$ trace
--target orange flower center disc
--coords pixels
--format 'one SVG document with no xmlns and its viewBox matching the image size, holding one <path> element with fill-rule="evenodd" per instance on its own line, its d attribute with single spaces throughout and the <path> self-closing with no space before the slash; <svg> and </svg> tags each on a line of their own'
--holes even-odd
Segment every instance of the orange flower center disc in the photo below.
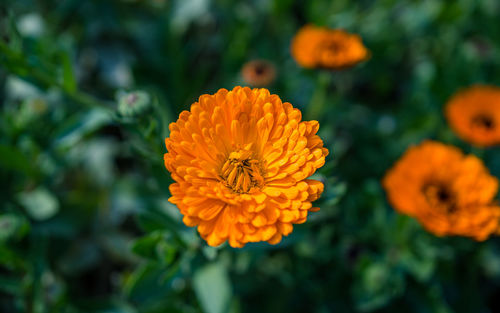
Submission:
<svg viewBox="0 0 500 313">
<path fill-rule="evenodd" d="M 485 115 L 478 115 L 474 117 L 473 117 L 471 122 L 474 127 L 482 128 L 484 130 L 488 130 L 486 131 L 492 130 L 495 126 L 494 120 L 490 117 Z"/>
<path fill-rule="evenodd" d="M 253 158 L 253 154 L 251 151 L 243 150 L 239 150 L 231 153 L 222 167 L 220 174 L 224 184 L 235 193 L 249 193 L 254 188 L 259 188 L 263 186 L 264 182 L 260 165 L 260 161 Z"/>
<path fill-rule="evenodd" d="M 424 186 L 423 192 L 429 204 L 434 207 L 439 208 L 444 208 L 446 212 L 450 213 L 454 211 L 456 206 L 455 203 L 455 197 L 453 193 L 450 189 L 443 185 L 438 183 L 431 183 Z"/>
</svg>

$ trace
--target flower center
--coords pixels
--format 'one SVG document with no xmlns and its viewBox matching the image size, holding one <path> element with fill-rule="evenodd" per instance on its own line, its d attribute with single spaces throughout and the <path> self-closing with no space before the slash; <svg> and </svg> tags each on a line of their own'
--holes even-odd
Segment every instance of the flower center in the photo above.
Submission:
<svg viewBox="0 0 500 313">
<path fill-rule="evenodd" d="M 138 96 L 135 94 L 132 94 L 128 95 L 126 100 L 129 105 L 131 106 L 135 105 L 135 103 L 137 100 Z"/>
<path fill-rule="evenodd" d="M 325 48 L 332 52 L 332 53 L 336 53 L 343 49 L 343 45 L 339 42 L 333 41 L 328 43 L 327 43 Z"/>
<path fill-rule="evenodd" d="M 471 122 L 473 126 L 476 126 L 482 128 L 486 130 L 490 130 L 494 128 L 495 127 L 495 123 L 492 117 L 485 115 L 481 114 L 474 117 L 473 117 Z"/>
<path fill-rule="evenodd" d="M 424 186 L 422 190 L 426 198 L 428 203 L 433 207 L 443 208 L 449 213 L 456 211 L 456 201 L 454 193 L 447 187 L 441 184 L 437 183 L 431 183 Z"/>
<path fill-rule="evenodd" d="M 256 63 L 254 70 L 255 70 L 255 74 L 260 75 L 258 76 L 263 75 L 266 73 L 267 67 L 266 65 L 262 63 L 258 63 L 257 65 Z"/>
<path fill-rule="evenodd" d="M 259 161 L 253 158 L 253 155 L 251 151 L 244 150 L 240 150 L 231 153 L 221 169 L 220 176 L 227 187 L 236 193 L 248 193 L 252 188 L 263 186 L 264 182 Z"/>
</svg>

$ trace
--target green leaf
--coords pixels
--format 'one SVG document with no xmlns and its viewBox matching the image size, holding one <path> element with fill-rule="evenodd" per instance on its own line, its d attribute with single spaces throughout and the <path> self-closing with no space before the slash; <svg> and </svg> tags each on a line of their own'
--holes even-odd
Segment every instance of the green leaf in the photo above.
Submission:
<svg viewBox="0 0 500 313">
<path fill-rule="evenodd" d="M 16 25 L 15 15 L 2 7 L 0 7 L 0 42 L 4 43 L 5 42 L 8 44 L 9 48 L 16 52 L 20 52 L 22 49 L 22 39 Z"/>
<path fill-rule="evenodd" d="M 0 265 L 10 269 L 25 269 L 26 263 L 25 265 L 26 260 L 20 255 L 10 249 L 5 245 L 1 244 L 3 245 L 0 245 Z"/>
<path fill-rule="evenodd" d="M 65 52 L 63 53 L 62 54 L 62 85 L 65 91 L 69 93 L 74 93 L 77 89 L 77 84 L 73 67 L 69 53 Z"/>
<path fill-rule="evenodd" d="M 86 301 L 80 305 L 80 312 L 95 313 L 136 313 L 138 312 L 132 305 L 121 299 L 117 298 L 113 298 L 109 299 L 93 299 L 89 301 Z"/>
<path fill-rule="evenodd" d="M 178 226 L 175 221 L 174 221 L 167 215 L 160 212 L 151 210 L 152 211 L 146 211 L 141 213 L 137 215 L 137 222 L 142 230 L 148 232 L 152 232 L 158 230 L 170 229 L 171 230 L 177 230 Z"/>
<path fill-rule="evenodd" d="M 21 172 L 27 175 L 31 175 L 34 173 L 34 169 L 30 165 L 31 163 L 24 155 L 20 150 L 15 147 L 11 146 L 5 145 L 0 144 L 0 164 L 3 168 Z"/>
<path fill-rule="evenodd" d="M 132 246 L 132 251 L 136 254 L 142 257 L 150 259 L 156 259 L 156 246 L 161 239 L 160 233 L 152 233 L 136 240 Z"/>
<path fill-rule="evenodd" d="M 133 273 L 128 276 L 125 281 L 124 290 L 125 294 L 129 297 L 131 301 L 138 303 L 149 303 L 154 301 L 158 301 L 166 297 L 166 296 L 172 288 L 168 282 L 177 271 L 178 268 L 166 269 L 163 265 L 159 267 L 157 263 L 145 263 L 135 269 Z"/>
<path fill-rule="evenodd" d="M 111 122 L 112 118 L 110 114 L 105 110 L 96 108 L 91 110 L 83 115 L 79 116 L 63 127 L 56 139 L 56 143 L 59 147 L 64 148 L 72 146 L 82 139 L 86 135 L 96 130 L 107 123 Z"/>
<path fill-rule="evenodd" d="M 155 231 L 155 232 L 138 239 L 133 243 L 132 250 L 135 253 L 140 256 L 148 259 L 162 262 L 162 264 L 167 265 L 171 264 L 174 259 L 178 249 L 174 242 L 168 238 L 167 232 L 159 231 Z"/>
<path fill-rule="evenodd" d="M 387 304 L 392 299 L 402 293 L 404 289 L 404 280 L 401 272 L 387 264 L 379 261 L 372 262 L 367 260 L 367 264 L 362 267 L 359 278 L 355 283 L 352 291 L 356 304 L 357 310 L 364 312 L 372 311 L 380 308 Z"/>
<path fill-rule="evenodd" d="M 22 295 L 22 292 L 23 288 L 22 283 L 19 279 L 2 276 L 0 276 L 0 290 L 6 293 L 16 295 Z"/>
<path fill-rule="evenodd" d="M 40 221 L 48 219 L 54 216 L 58 212 L 59 208 L 59 203 L 56 197 L 46 189 L 44 187 L 40 187 L 34 190 L 22 192 L 17 195 L 18 200 L 32 218 Z"/>
<path fill-rule="evenodd" d="M 193 278 L 194 290 L 205 313 L 221 313 L 228 312 L 232 296 L 231 284 L 225 266 L 219 262 L 210 264 L 196 271 Z"/>
<path fill-rule="evenodd" d="M 73 245 L 60 257 L 59 264 L 60 267 L 64 273 L 72 274 L 79 273 L 83 272 L 97 265 L 101 260 L 101 253 L 98 246 L 94 242 L 87 240 L 82 240 L 77 242 Z"/>
</svg>

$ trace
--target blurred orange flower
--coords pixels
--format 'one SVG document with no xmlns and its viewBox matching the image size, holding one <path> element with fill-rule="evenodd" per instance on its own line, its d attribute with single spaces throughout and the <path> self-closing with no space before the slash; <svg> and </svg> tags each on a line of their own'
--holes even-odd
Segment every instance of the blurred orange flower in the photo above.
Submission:
<svg viewBox="0 0 500 313">
<path fill-rule="evenodd" d="M 489 235 L 499 232 L 500 207 L 493 201 L 498 189 L 498 180 L 490 174 L 480 159 L 472 155 L 465 155 L 457 148 L 432 141 L 427 141 L 417 146 L 411 147 L 386 175 L 383 180 L 383 185 L 388 195 L 388 199 L 395 209 L 404 214 L 417 218 L 428 231 L 438 236 L 453 235 L 472 237 L 479 241 L 487 239 Z"/>
<path fill-rule="evenodd" d="M 355 34 L 350 34 L 340 29 L 331 29 L 307 25 L 300 29 L 293 39 L 291 49 L 292 55 L 298 64 L 306 68 L 317 68 L 340 69 L 350 67 L 369 58 L 369 52 L 363 44 L 361 38 Z"/>
<path fill-rule="evenodd" d="M 449 123 L 456 133 L 464 140 L 476 146 L 490 146 L 500 144 L 500 88 L 492 86 L 477 85 L 459 92 L 452 97 L 447 104 L 445 108 L 445 113 Z"/>
<path fill-rule="evenodd" d="M 257 87 L 264 87 L 270 85 L 274 80 L 276 76 L 276 71 L 275 67 L 271 62 L 264 60 L 254 60 L 246 63 L 243 67 L 241 72 L 244 82 L 252 86 Z"/>
<path fill-rule="evenodd" d="M 323 141 L 316 135 L 319 125 L 317 121 L 301 121 L 301 112 L 287 102 L 283 103 L 277 95 L 271 95 L 267 89 L 255 89 L 236 87 L 231 91 L 220 89 L 215 95 L 203 95 L 191 107 L 190 111 L 182 111 L 177 122 L 170 124 L 170 137 L 165 140 L 168 152 L 164 156 L 165 165 L 176 182 L 170 186 L 172 197 L 168 200 L 177 205 L 187 226 L 198 226 L 198 231 L 210 246 L 217 246 L 227 240 L 232 247 L 242 247 L 248 242 L 266 241 L 272 244 L 280 242 L 283 235 L 291 233 L 294 224 L 305 222 L 309 211 L 316 211 L 311 202 L 319 198 L 325 186 L 319 181 L 306 179 L 324 164 L 329 151 L 323 147 Z"/>
</svg>

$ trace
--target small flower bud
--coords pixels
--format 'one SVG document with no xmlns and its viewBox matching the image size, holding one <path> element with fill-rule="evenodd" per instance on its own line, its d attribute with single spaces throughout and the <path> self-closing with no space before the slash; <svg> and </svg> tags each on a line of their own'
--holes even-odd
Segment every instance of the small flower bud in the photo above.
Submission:
<svg viewBox="0 0 500 313">
<path fill-rule="evenodd" d="M 118 95 L 118 111 L 121 115 L 130 117 L 138 115 L 142 113 L 148 109 L 150 105 L 151 101 L 150 102 L 150 97 L 146 92 L 142 91 L 133 91 L 135 92 L 122 93 Z"/>
</svg>

